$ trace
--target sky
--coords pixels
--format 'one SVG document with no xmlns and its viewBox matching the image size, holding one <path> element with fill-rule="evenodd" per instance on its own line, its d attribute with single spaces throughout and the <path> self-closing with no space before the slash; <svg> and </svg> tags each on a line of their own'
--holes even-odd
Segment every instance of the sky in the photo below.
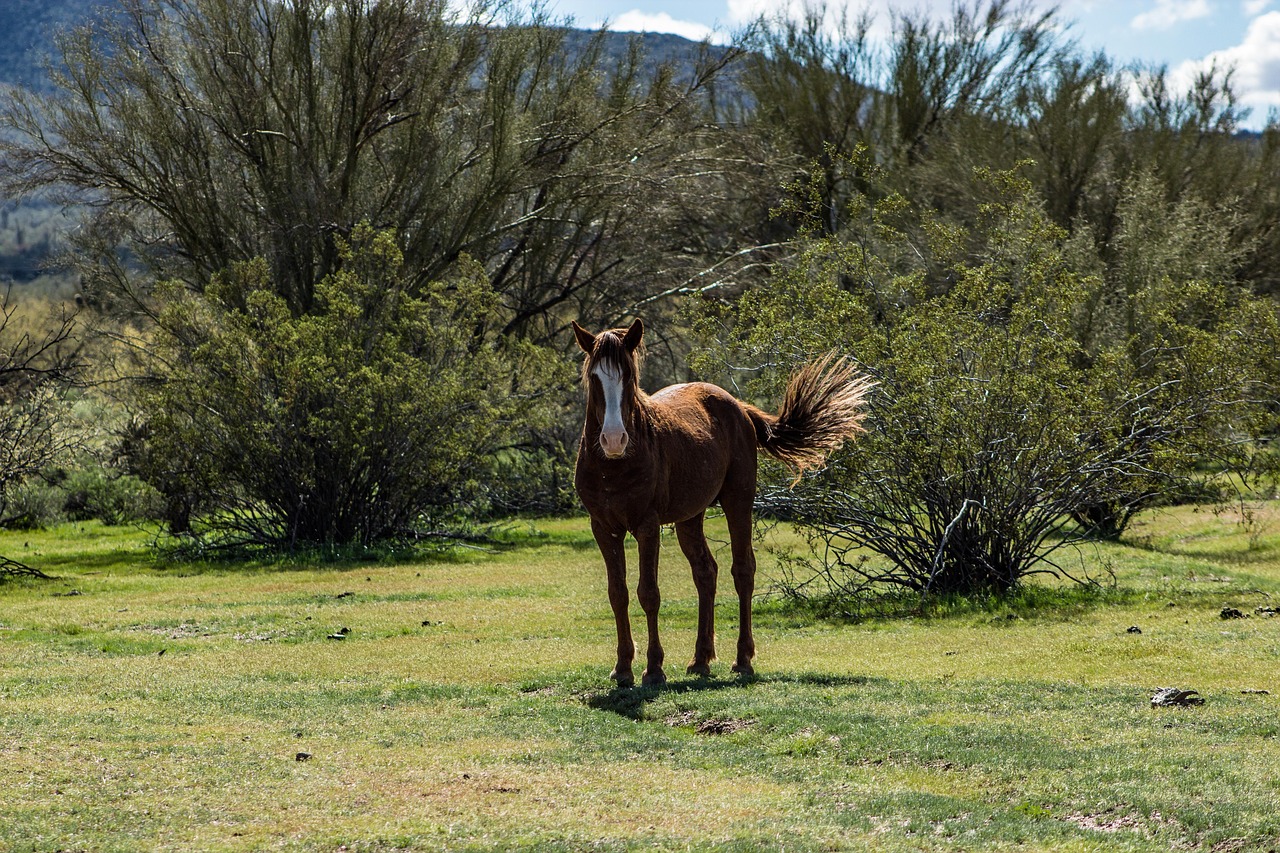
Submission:
<svg viewBox="0 0 1280 853">
<path fill-rule="evenodd" d="M 1056 4 L 1060 21 L 1070 26 L 1069 33 L 1087 53 L 1101 50 L 1119 64 L 1167 65 L 1175 81 L 1189 81 L 1197 70 L 1212 64 L 1234 68 L 1234 85 L 1240 103 L 1252 111 L 1243 126 L 1259 130 L 1274 113 L 1280 119 L 1280 0 L 1061 0 Z M 720 41 L 761 13 L 770 14 L 800 5 L 792 0 L 552 0 L 549 8 L 556 14 L 572 17 L 578 26 L 595 27 L 603 23 L 620 32 L 668 32 L 697 40 L 708 36 Z M 852 11 L 868 9 L 887 22 L 887 9 L 928 10 L 945 16 L 953 6 L 951 0 L 848 0 Z M 1030 0 L 1035 4 L 1048 9 L 1049 0 Z M 828 7 L 838 7 L 842 0 L 828 0 Z"/>
</svg>

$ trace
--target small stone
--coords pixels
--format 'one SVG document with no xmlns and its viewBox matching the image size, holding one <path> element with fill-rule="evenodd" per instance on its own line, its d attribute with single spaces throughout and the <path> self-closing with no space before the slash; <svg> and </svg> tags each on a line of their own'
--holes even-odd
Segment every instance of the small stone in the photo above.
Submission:
<svg viewBox="0 0 1280 853">
<path fill-rule="evenodd" d="M 309 760 L 313 757 L 311 753 L 301 751 L 296 753 L 295 757 L 295 761 L 300 762 L 304 762 Z"/>
<path fill-rule="evenodd" d="M 1205 700 L 1194 690 L 1183 690 L 1173 687 L 1158 688 L 1151 700 L 1151 707 L 1185 707 L 1203 705 Z"/>
<path fill-rule="evenodd" d="M 1130 626 L 1126 631 L 1126 633 L 1133 634 L 1141 634 L 1143 633 L 1140 627 L 1136 626 Z"/>
</svg>

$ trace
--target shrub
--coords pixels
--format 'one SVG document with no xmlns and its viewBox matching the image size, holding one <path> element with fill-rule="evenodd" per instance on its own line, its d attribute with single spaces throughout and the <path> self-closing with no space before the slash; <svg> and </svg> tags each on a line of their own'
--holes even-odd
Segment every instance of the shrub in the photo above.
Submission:
<svg viewBox="0 0 1280 853">
<path fill-rule="evenodd" d="M 262 261 L 236 265 L 213 281 L 201 296 L 170 287 L 160 314 L 156 345 L 164 368 L 161 381 L 144 391 L 140 400 L 149 432 L 135 464 L 167 498 L 172 530 L 194 529 L 222 542 L 296 546 L 300 543 L 368 545 L 383 539 L 437 530 L 491 475 L 495 454 L 545 417 L 546 377 L 555 377 L 554 360 L 530 345 L 486 338 L 481 331 L 496 299 L 481 270 L 464 262 L 455 277 L 409 293 L 394 237 L 362 226 L 342 249 L 343 267 L 318 285 L 314 311 L 295 315 L 271 285 L 269 265 Z"/>
<path fill-rule="evenodd" d="M 835 348 L 855 355 L 881 382 L 870 401 L 869 433 L 834 457 L 827 469 L 789 489 L 767 489 L 761 501 L 810 530 L 826 575 L 848 596 L 898 587 L 922 594 L 979 594 L 1012 590 L 1034 572 L 1065 573 L 1053 554 L 1088 534 L 1071 520 L 1087 506 L 1135 506 L 1135 500 L 1191 479 L 1195 462 L 1211 450 L 1227 454 L 1250 428 L 1265 353 L 1277 345 L 1275 317 L 1269 307 L 1214 281 L 1179 281 L 1184 297 L 1173 312 L 1155 311 L 1140 340 L 1132 335 L 1087 350 L 1077 335 L 1081 306 L 1102 284 L 1073 262 L 1065 232 L 1051 224 L 1026 183 L 1012 172 L 985 176 L 999 201 L 984 206 L 978 222 L 962 227 L 913 210 L 897 197 L 855 199 L 849 225 L 835 237 L 812 238 L 796 264 L 777 271 L 769 286 L 747 294 L 731 311 L 708 311 L 700 323 L 704 336 L 730 342 L 730 359 L 766 364 L 754 388 L 775 395 L 791 366 L 812 352 Z M 703 350 L 704 366 L 718 349 L 710 345 Z"/>
<path fill-rule="evenodd" d="M 66 499 L 66 493 L 57 486 L 37 477 L 28 479 L 12 489 L 8 497 L 4 517 L 0 525 L 8 529 L 31 530 L 46 528 L 65 520 L 64 507 Z"/>
<path fill-rule="evenodd" d="M 69 472 L 58 487 L 63 495 L 62 512 L 69 520 L 97 519 L 108 525 L 118 525 L 159 518 L 162 510 L 161 498 L 155 489 L 136 476 L 116 471 L 97 465 L 88 465 Z"/>
</svg>

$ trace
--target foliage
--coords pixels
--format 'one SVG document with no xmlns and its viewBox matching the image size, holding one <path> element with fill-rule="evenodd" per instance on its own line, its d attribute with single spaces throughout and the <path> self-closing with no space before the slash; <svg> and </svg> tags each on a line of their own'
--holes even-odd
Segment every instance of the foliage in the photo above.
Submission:
<svg viewBox="0 0 1280 853">
<path fill-rule="evenodd" d="M 755 24 L 730 48 L 688 44 L 659 60 L 662 42 L 566 29 L 544 6 L 481 0 L 461 5 L 432 0 L 125 0 L 108 8 L 95 0 L 20 1 L 0 14 L 26 52 L 33 23 L 80 20 L 57 37 L 49 80 L 0 104 L 0 191 L 25 205 L 0 207 L 0 272 L 26 282 L 65 246 L 69 262 L 34 281 L 44 289 L 77 287 L 109 334 L 132 342 L 137 360 L 118 365 L 127 377 L 179 386 L 172 370 L 190 370 L 211 329 L 228 334 L 258 315 L 305 324 L 335 315 L 320 286 L 345 273 L 343 249 L 364 221 L 396 235 L 405 298 L 432 304 L 444 282 L 474 281 L 473 257 L 489 283 L 483 309 L 457 308 L 471 323 L 466 353 L 491 352 L 509 371 L 544 371 L 539 388 L 559 388 L 561 369 L 510 340 L 562 347 L 569 318 L 600 328 L 641 313 L 651 328 L 648 386 L 687 378 L 688 330 L 675 320 L 679 299 L 749 293 L 779 263 L 772 290 L 804 267 L 831 279 L 828 291 L 795 284 L 793 301 L 816 315 L 795 346 L 769 321 L 752 332 L 751 349 L 776 365 L 756 387 L 764 393 L 794 360 L 840 341 L 899 357 L 898 344 L 969 351 L 992 376 L 1067 362 L 1066 379 L 1044 368 L 1060 405 L 1082 394 L 1114 411 L 1111 426 L 1091 425 L 1103 447 L 1128 443 L 1128 472 L 1070 511 L 1091 535 L 1118 536 L 1137 509 L 1181 495 L 1213 494 L 1216 471 L 1252 465 L 1249 440 L 1264 431 L 1255 406 L 1275 319 L 1246 293 L 1275 294 L 1280 266 L 1280 128 L 1244 136 L 1230 68 L 1209 68 L 1180 92 L 1166 69 L 1119 68 L 1109 57 L 1081 55 L 1052 13 L 1010 0 L 958 4 L 944 17 L 899 8 L 884 28 L 821 3 Z M 566 476 L 580 414 L 570 382 L 559 397 L 542 390 L 531 424 L 476 448 L 487 454 L 482 476 L 431 499 L 437 507 L 463 500 L 474 517 L 571 508 Z M 259 518 L 264 498 L 243 492 L 247 467 L 230 492 L 208 485 L 229 467 L 139 421 L 135 464 L 167 497 L 166 515 L 179 531 L 195 516 Z M 995 258 L 996 221 L 1014 221 L 1007 184 L 988 176 L 1017 167 L 1046 222 L 1011 232 Z M 145 506 L 150 499 L 108 468 L 94 486 Z M 22 514 L 47 517 L 57 502 L 29 480 Z M 250 389 L 214 383 L 232 402 L 198 395 L 214 412 L 247 404 Z M 1008 285 L 1021 276 L 1044 276 L 1058 294 Z M 801 198 L 780 202 L 782 184 L 800 174 Z M 254 303 L 229 291 L 272 292 L 281 303 Z M 868 161 L 853 170 L 840 158 L 862 144 Z M 64 208 L 85 220 L 59 240 Z M 1036 269 L 1026 253 L 1062 256 Z M 1027 335 L 1053 357 L 1014 343 Z M 168 324 L 154 348 L 150 323 Z M 1006 352 L 985 330 L 1009 334 Z M 837 321 L 873 332 L 836 333 Z M 974 322 L 945 331 L 951 316 Z M 1252 345 L 1232 348 L 1232 329 Z"/>
<path fill-rule="evenodd" d="M 14 491 L 78 445 L 78 436 L 69 427 L 69 410 L 64 398 L 64 392 L 81 367 L 75 315 L 63 305 L 46 318 L 20 311 L 10 288 L 0 298 L 0 521 L 10 514 L 9 500 Z M 0 577 L 17 573 L 38 573 L 11 559 L 4 559 L 0 566 Z"/>
<path fill-rule="evenodd" d="M 1218 279 L 1163 278 L 1133 298 L 1151 307 L 1128 333 L 1086 349 L 1076 323 L 1107 285 L 1073 260 L 1065 233 L 1050 222 L 1024 178 L 1004 172 L 985 177 L 997 202 L 985 205 L 973 231 L 947 223 L 928 211 L 914 211 L 901 197 L 855 198 L 846 227 L 835 237 L 813 238 L 796 266 L 779 271 L 769 286 L 746 294 L 732 312 L 711 311 L 702 323 L 705 336 L 731 341 L 730 358 L 767 365 L 755 389 L 775 393 L 785 372 L 807 354 L 835 347 L 860 359 L 881 383 L 871 402 L 870 432 L 835 458 L 825 472 L 790 491 L 774 490 L 764 501 L 812 530 L 823 561 L 856 581 L 843 586 L 857 595 L 896 586 L 927 595 L 1011 590 L 1036 571 L 1063 572 L 1052 555 L 1082 535 L 1069 518 L 1099 504 L 1133 508 L 1160 488 L 1191 477 L 1193 464 L 1210 449 L 1226 453 L 1252 424 L 1257 389 L 1278 339 L 1274 310 Z M 1162 247 L 1135 241 L 1132 251 L 1154 261 Z M 863 158 L 848 164 L 873 181 L 876 170 Z M 1185 296 L 1169 304 L 1160 294 L 1177 289 Z"/>
<path fill-rule="evenodd" d="M 1069 249 L 1075 268 L 1092 272 L 1091 283 L 1075 303 L 1072 336 L 1080 347 L 1079 362 L 1104 378 L 1103 402 L 1123 412 L 1114 429 L 1125 432 L 1137 453 L 1134 472 L 1123 487 L 1073 510 L 1073 517 L 1092 533 L 1110 538 L 1119 536 L 1136 513 L 1154 503 L 1185 492 L 1204 496 L 1214 489 L 1204 478 L 1229 470 L 1248 472 L 1268 457 L 1256 454 L 1252 441 L 1270 429 L 1266 399 L 1274 396 L 1279 341 L 1275 306 L 1251 297 L 1234 276 L 1248 250 L 1231 238 L 1239 217 L 1232 205 L 1211 206 L 1190 195 L 1168 203 L 1156 177 L 1142 173 L 1124 188 L 1115 215 L 1115 232 L 1105 259 L 1093 254 L 1093 243 L 1080 234 Z"/>
<path fill-rule="evenodd" d="M 295 316 L 275 289 L 264 261 L 239 264 L 215 278 L 201 295 L 171 283 L 166 293 L 155 346 L 166 368 L 159 382 L 140 391 L 140 403 L 149 433 L 134 462 L 141 474 L 167 497 L 172 530 L 210 532 L 215 540 L 276 545 L 370 543 L 383 538 L 435 532 L 488 479 L 496 453 L 547 418 L 540 400 L 558 374 L 546 355 L 530 345 L 475 336 L 496 298 L 481 271 L 469 264 L 450 280 L 413 288 L 392 234 L 361 227 L 342 249 L 343 268 L 318 283 L 312 312 Z"/>
<path fill-rule="evenodd" d="M 118 525 L 159 519 L 163 509 L 158 493 L 138 477 L 102 464 L 87 457 L 70 470 L 59 468 L 47 469 L 14 489 L 10 496 L 3 526 L 10 529 L 45 529 L 66 521 L 97 520 L 109 525 Z"/>
</svg>

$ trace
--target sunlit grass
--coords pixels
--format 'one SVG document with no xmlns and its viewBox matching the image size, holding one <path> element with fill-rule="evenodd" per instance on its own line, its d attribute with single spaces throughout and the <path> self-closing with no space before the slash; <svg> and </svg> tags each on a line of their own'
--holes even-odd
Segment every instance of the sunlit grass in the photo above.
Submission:
<svg viewBox="0 0 1280 853">
<path fill-rule="evenodd" d="M 560 849 L 1046 849 L 1061 850 L 1273 849 L 1280 838 L 1280 618 L 1254 611 L 1280 595 L 1280 518 L 1270 502 L 1249 522 L 1225 512 L 1181 508 L 1145 517 L 1126 543 L 1087 549 L 1082 556 L 1108 592 L 1083 596 L 1052 582 L 1022 601 L 922 610 L 924 615 L 847 624 L 817 621 L 769 599 L 757 607 L 758 680 L 740 683 L 722 660 L 709 681 L 680 677 L 693 644 L 696 597 L 673 537 L 663 539 L 663 628 L 672 682 L 666 689 L 615 690 L 608 679 L 614 631 L 599 558 L 583 519 L 516 523 L 494 547 L 408 562 L 305 565 L 173 564 L 153 559 L 147 532 L 76 524 L 47 533 L 0 533 L 0 549 L 59 577 L 0 586 L 0 849 Z M 719 651 L 731 655 L 737 620 L 723 543 Z M 1203 707 L 1152 710 L 1150 694 L 1163 685 L 1199 690 Z M 784 549 L 800 545 L 793 532 L 778 528 L 770 536 Z M 762 577 L 774 571 L 773 556 L 761 549 Z M 1247 618 L 1222 620 L 1227 605 Z"/>
</svg>

